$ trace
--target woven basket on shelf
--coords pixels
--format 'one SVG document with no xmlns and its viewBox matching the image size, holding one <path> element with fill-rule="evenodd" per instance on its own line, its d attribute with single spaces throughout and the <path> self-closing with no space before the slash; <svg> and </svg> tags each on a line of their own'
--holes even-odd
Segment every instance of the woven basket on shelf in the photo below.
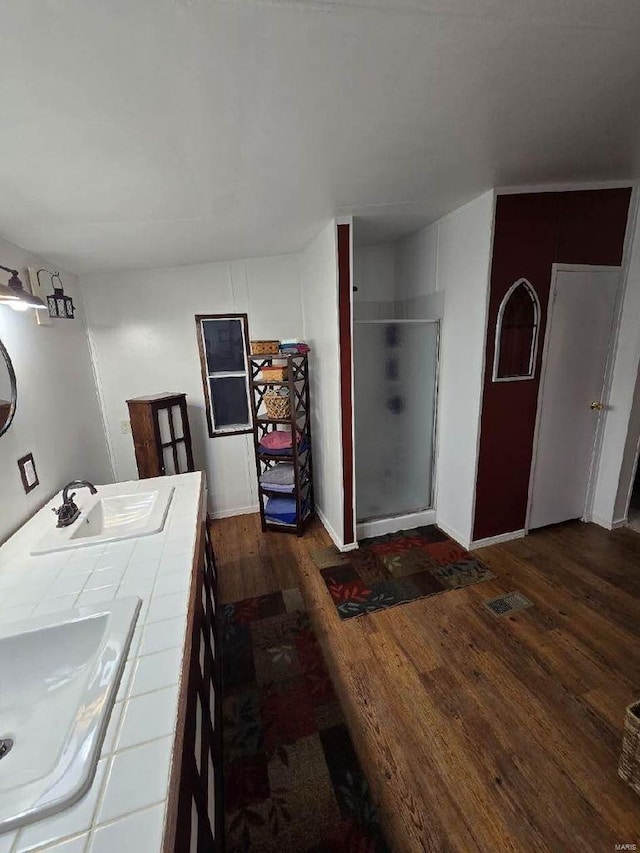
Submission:
<svg viewBox="0 0 640 853">
<path fill-rule="evenodd" d="M 618 768 L 618 775 L 640 796 L 640 701 L 636 701 L 627 707 L 625 717 L 622 751 Z"/>
<path fill-rule="evenodd" d="M 263 366 L 261 372 L 262 381 L 268 382 L 285 381 L 288 377 L 288 368 L 279 366 Z"/>
<path fill-rule="evenodd" d="M 279 353 L 279 341 L 269 340 L 251 340 L 251 355 L 275 355 Z"/>
<path fill-rule="evenodd" d="M 279 394 L 275 391 L 267 391 L 264 396 L 264 400 L 267 413 L 267 417 L 275 419 L 287 419 L 291 417 L 290 401 L 289 396 L 284 396 Z"/>
</svg>

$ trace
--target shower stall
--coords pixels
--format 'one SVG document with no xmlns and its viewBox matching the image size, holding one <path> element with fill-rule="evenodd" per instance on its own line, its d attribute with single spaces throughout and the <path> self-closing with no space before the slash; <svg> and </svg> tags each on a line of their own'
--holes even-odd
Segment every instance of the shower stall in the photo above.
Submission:
<svg viewBox="0 0 640 853">
<path fill-rule="evenodd" d="M 434 522 L 434 482 L 439 336 L 440 321 L 425 319 L 355 319 L 353 332 L 355 445 L 356 511 L 359 539 Z"/>
</svg>

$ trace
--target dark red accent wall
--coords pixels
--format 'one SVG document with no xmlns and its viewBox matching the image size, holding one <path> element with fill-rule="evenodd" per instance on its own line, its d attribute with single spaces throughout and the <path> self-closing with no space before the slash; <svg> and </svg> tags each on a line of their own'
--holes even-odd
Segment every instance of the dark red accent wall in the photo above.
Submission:
<svg viewBox="0 0 640 853">
<path fill-rule="evenodd" d="M 344 545 L 355 542 L 354 527 L 354 497 L 353 488 L 354 462 L 352 428 L 352 355 L 351 300 L 352 289 L 351 274 L 351 249 L 350 224 L 337 225 L 339 312 L 340 360 L 342 422 L 343 474 L 344 512 L 343 520 Z"/>
<path fill-rule="evenodd" d="M 553 263 L 621 265 L 631 189 L 620 189 L 497 196 L 487 330 L 485 373 L 474 524 L 474 540 L 522 529 L 525 523 L 541 362 L 552 268 Z M 541 303 L 542 314 L 535 379 L 493 384 L 492 378 L 496 321 L 499 305 L 509 287 L 521 276 L 530 281 L 535 288 Z"/>
</svg>

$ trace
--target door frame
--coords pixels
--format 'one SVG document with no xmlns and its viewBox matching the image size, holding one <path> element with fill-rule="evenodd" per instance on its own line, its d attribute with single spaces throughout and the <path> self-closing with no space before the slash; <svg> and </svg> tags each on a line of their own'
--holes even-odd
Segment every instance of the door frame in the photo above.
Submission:
<svg viewBox="0 0 640 853">
<path fill-rule="evenodd" d="M 619 278 L 613 312 L 612 331 L 609 341 L 601 396 L 603 401 L 608 401 L 610 394 L 618 331 L 624 290 L 623 286 L 624 267 L 620 265 L 597 265 L 553 263 L 547 310 L 536 411 L 532 457 L 529 478 L 527 509 L 524 529 L 525 535 L 529 535 L 533 492 L 533 486 L 539 447 L 539 431 L 544 399 L 544 392 L 548 361 L 548 350 L 553 311 L 557 289 L 557 276 L 559 272 L 618 272 Z M 607 406 L 598 413 L 592 454 L 589 464 L 589 474 L 583 514 L 581 520 L 585 521 L 590 519 L 593 504 L 597 466 L 599 460 L 603 438 L 604 424 Z"/>
<path fill-rule="evenodd" d="M 339 351 L 339 370 L 341 414 L 342 466 L 343 521 L 342 530 L 343 549 L 348 550 L 357 547 L 356 528 L 355 473 L 354 388 L 353 338 L 353 224 L 350 218 L 346 220 L 336 219 L 336 240 L 338 295 Z"/>
</svg>

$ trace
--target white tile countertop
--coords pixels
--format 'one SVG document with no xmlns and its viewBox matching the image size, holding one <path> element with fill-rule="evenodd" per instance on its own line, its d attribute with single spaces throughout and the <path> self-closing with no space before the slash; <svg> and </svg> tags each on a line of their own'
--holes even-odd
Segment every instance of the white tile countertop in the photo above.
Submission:
<svg viewBox="0 0 640 853">
<path fill-rule="evenodd" d="M 158 534 L 31 557 L 31 547 L 56 520 L 50 509 L 62 503 L 58 494 L 0 548 L 0 624 L 81 605 L 135 595 L 143 600 L 115 704 L 112 711 L 93 784 L 85 797 L 57 814 L 14 831 L 0 834 L 0 853 L 23 853 L 43 850 L 58 853 L 160 853 L 177 712 L 192 565 L 196 537 L 202 474 L 198 472 L 161 478 L 162 483 L 176 486 L 163 531 Z M 158 480 L 141 480 L 126 484 L 129 491 L 144 491 Z M 98 486 L 99 493 L 105 496 L 123 491 L 121 484 Z M 79 489 L 75 500 L 81 510 L 89 490 Z"/>
</svg>

